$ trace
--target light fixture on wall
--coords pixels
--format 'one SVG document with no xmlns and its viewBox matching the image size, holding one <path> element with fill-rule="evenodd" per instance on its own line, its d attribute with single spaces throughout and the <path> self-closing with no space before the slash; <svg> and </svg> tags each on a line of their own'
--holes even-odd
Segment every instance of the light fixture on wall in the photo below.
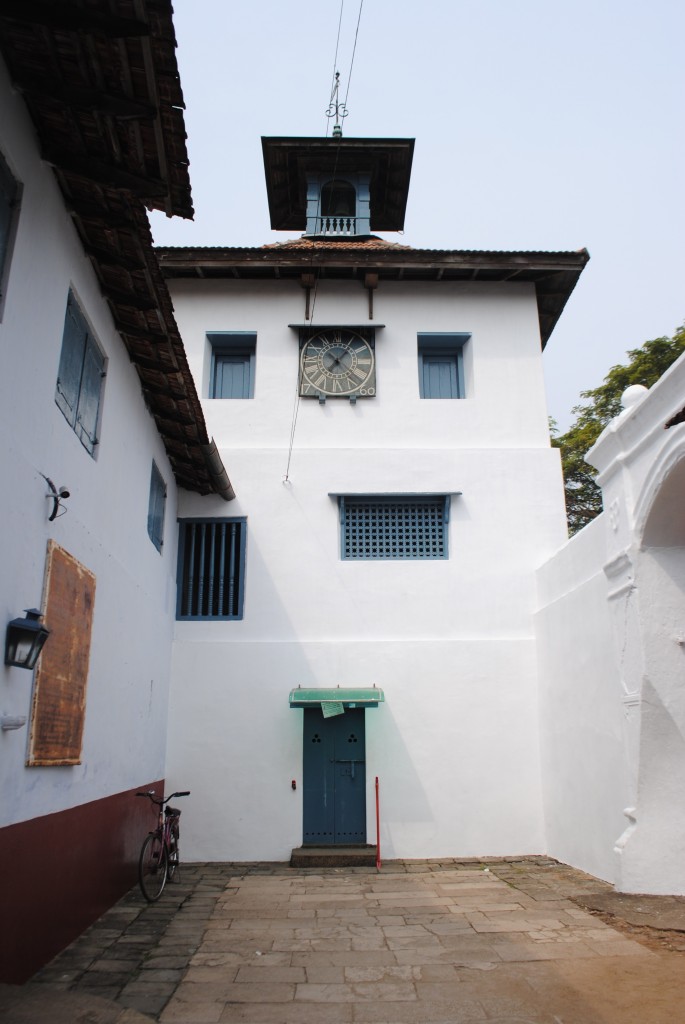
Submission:
<svg viewBox="0 0 685 1024">
<path fill-rule="evenodd" d="M 52 522 L 59 515 L 65 514 L 67 510 L 66 506 L 61 504 L 61 499 L 66 499 L 70 497 L 70 491 L 64 486 L 57 488 L 49 477 L 41 473 L 40 475 L 45 479 L 50 489 L 46 496 L 49 499 L 53 502 L 53 507 L 48 519 Z M 62 510 L 60 513 L 60 507 Z"/>
<path fill-rule="evenodd" d="M 38 609 L 27 609 L 25 617 L 14 619 L 8 623 L 6 634 L 5 657 L 5 664 L 32 670 L 50 633 L 49 629 L 41 622 L 42 614 Z"/>
</svg>

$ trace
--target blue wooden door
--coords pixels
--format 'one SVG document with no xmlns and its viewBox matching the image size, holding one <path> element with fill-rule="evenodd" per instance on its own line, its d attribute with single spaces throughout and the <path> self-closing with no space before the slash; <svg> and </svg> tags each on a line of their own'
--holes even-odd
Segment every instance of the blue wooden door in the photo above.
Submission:
<svg viewBox="0 0 685 1024">
<path fill-rule="evenodd" d="M 365 770 L 365 709 L 346 709 L 344 714 L 325 719 L 320 709 L 307 708 L 304 712 L 303 796 L 304 812 L 303 844 L 308 845 L 333 845 L 366 843 Z"/>
</svg>

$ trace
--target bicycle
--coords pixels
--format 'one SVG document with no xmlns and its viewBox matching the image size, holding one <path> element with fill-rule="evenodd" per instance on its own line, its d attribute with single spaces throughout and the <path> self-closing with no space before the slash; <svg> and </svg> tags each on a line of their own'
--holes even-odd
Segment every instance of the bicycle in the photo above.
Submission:
<svg viewBox="0 0 685 1024">
<path fill-rule="evenodd" d="M 159 899 L 168 880 L 173 880 L 179 865 L 179 826 L 181 810 L 167 806 L 173 798 L 190 795 L 190 791 L 176 792 L 167 798 L 156 799 L 154 789 L 146 792 L 138 792 L 136 796 L 149 798 L 158 808 L 158 821 L 156 829 L 148 834 L 142 845 L 139 858 L 138 871 L 139 884 L 143 895 L 148 902 L 153 902 Z"/>
</svg>

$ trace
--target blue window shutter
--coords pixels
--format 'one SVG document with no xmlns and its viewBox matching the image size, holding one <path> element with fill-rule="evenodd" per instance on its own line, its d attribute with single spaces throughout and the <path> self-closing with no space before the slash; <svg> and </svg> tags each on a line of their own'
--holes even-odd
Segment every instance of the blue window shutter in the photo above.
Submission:
<svg viewBox="0 0 685 1024">
<path fill-rule="evenodd" d="M 9 246 L 13 220 L 19 197 L 19 187 L 1 155 L 0 156 L 0 288 L 1 290 L 4 266 Z"/>
<path fill-rule="evenodd" d="M 457 354 L 435 355 L 424 354 L 423 359 L 424 389 L 424 397 L 443 399 L 459 398 L 457 370 Z"/>
<path fill-rule="evenodd" d="M 158 551 L 162 550 L 166 496 L 166 486 L 163 478 L 154 460 L 152 464 L 147 527 L 148 534 Z"/>
<path fill-rule="evenodd" d="M 67 306 L 56 391 L 56 402 L 72 427 L 75 427 L 76 421 L 81 377 L 87 332 L 85 325 L 79 311 L 70 294 Z"/>
<path fill-rule="evenodd" d="M 419 390 L 421 399 L 459 399 L 465 397 L 463 369 L 463 347 L 471 335 L 464 333 L 426 333 L 418 335 Z"/>
<path fill-rule="evenodd" d="M 213 397 L 228 399 L 250 398 L 250 355 L 236 355 L 216 354 L 215 359 L 215 376 Z"/>
<path fill-rule="evenodd" d="M 212 349 L 212 358 L 208 397 L 215 399 L 249 399 L 254 398 L 256 333 L 232 332 L 211 332 L 206 334 Z"/>
<path fill-rule="evenodd" d="M 97 430 L 105 362 L 105 358 L 91 332 L 74 296 L 70 292 L 67 306 L 55 397 L 56 403 L 85 448 L 92 454 L 97 443 Z"/>
<path fill-rule="evenodd" d="M 104 358 L 91 335 L 87 333 L 77 415 L 77 433 L 85 447 L 92 452 L 97 442 L 97 430 L 101 391 L 104 372 Z"/>
</svg>

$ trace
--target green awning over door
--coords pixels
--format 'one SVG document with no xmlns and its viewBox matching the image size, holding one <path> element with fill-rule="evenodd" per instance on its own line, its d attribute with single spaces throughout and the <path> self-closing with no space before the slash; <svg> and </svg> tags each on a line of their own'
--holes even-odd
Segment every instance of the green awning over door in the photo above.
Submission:
<svg viewBox="0 0 685 1024">
<path fill-rule="evenodd" d="M 385 700 L 383 690 L 377 687 L 368 687 L 346 688 L 341 687 L 321 688 L 305 688 L 299 687 L 290 691 L 289 702 L 291 708 L 303 708 L 333 704 L 340 704 L 344 707 L 376 707 Z"/>
</svg>

